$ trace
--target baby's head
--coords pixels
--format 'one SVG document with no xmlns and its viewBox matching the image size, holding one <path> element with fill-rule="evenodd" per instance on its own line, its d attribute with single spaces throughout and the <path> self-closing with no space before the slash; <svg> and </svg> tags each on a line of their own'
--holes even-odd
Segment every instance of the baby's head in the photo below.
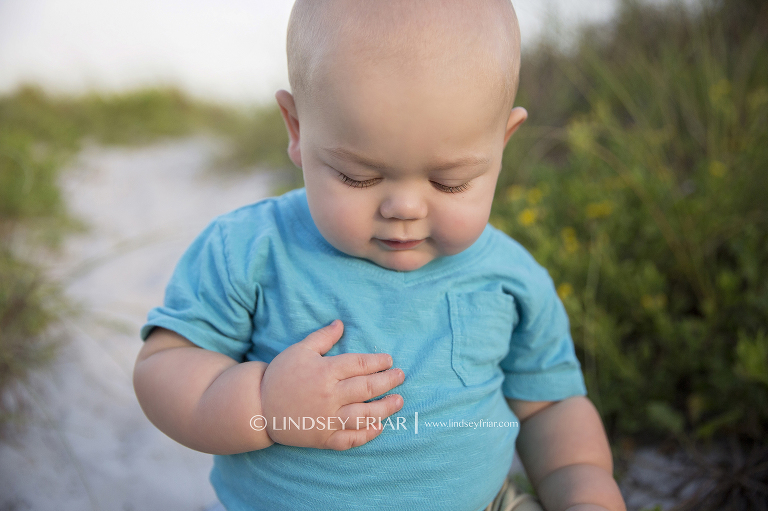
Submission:
<svg viewBox="0 0 768 511">
<path fill-rule="evenodd" d="M 411 271 L 437 258 L 462 252 L 479 238 L 488 220 L 505 143 L 527 116 L 523 108 L 512 108 L 517 85 L 520 41 L 516 15 L 508 0 L 297 0 L 292 12 L 288 33 L 288 68 L 293 95 L 281 90 L 276 94 L 290 135 L 289 156 L 303 171 L 310 212 L 323 237 L 338 250 L 394 270 Z"/>
</svg>

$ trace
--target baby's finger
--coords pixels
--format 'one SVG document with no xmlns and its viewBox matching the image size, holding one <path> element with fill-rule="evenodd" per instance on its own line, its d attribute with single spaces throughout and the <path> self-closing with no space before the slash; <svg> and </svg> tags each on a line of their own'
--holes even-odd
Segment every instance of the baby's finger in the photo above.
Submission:
<svg viewBox="0 0 768 511">
<path fill-rule="evenodd" d="M 347 353 L 329 357 L 333 365 L 333 372 L 339 380 L 347 379 L 352 377 L 371 374 L 391 368 L 393 363 L 391 356 L 385 353 L 368 354 L 360 353 Z"/>
<path fill-rule="evenodd" d="M 324 447 L 328 449 L 341 450 L 346 450 L 351 448 L 360 446 L 368 442 L 380 434 L 384 429 L 377 424 L 369 428 L 365 428 L 352 430 L 339 430 L 334 432 L 326 441 Z"/>
<path fill-rule="evenodd" d="M 330 324 L 311 333 L 296 345 L 303 345 L 322 355 L 331 349 L 335 343 L 339 341 L 343 333 L 343 323 L 337 319 Z"/>
<path fill-rule="evenodd" d="M 367 403 L 356 403 L 344 406 L 339 409 L 338 415 L 348 418 L 344 423 L 344 429 L 366 429 L 371 427 L 378 426 L 381 420 L 386 418 L 401 410 L 404 402 L 402 396 L 396 394 L 392 394 L 383 398 Z"/>
<path fill-rule="evenodd" d="M 404 372 L 398 368 L 380 372 L 363 376 L 357 376 L 340 381 L 337 388 L 339 397 L 342 403 L 346 404 L 351 403 L 358 403 L 372 399 L 385 393 L 404 382 Z"/>
</svg>

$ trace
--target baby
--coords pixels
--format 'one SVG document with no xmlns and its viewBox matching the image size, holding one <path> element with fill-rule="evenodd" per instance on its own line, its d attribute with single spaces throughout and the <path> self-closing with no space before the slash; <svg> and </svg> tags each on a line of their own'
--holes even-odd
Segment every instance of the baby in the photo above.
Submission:
<svg viewBox="0 0 768 511">
<path fill-rule="evenodd" d="M 519 65 L 519 31 L 510 0 L 296 0 L 288 30 L 288 63 L 292 93 L 280 90 L 276 96 L 290 136 L 289 157 L 303 171 L 305 188 L 237 210 L 215 220 L 185 252 L 167 288 L 164 306 L 151 310 L 134 372 L 135 392 L 148 418 L 167 435 L 190 448 L 216 455 L 211 480 L 220 500 L 229 510 L 480 510 L 512 499 L 505 481 L 516 447 L 545 510 L 623 510 L 624 504 L 612 475 L 611 454 L 599 416 L 587 398 L 564 310 L 548 275 L 519 244 L 487 224 L 505 144 L 528 115 L 523 108 L 513 108 Z"/>
</svg>

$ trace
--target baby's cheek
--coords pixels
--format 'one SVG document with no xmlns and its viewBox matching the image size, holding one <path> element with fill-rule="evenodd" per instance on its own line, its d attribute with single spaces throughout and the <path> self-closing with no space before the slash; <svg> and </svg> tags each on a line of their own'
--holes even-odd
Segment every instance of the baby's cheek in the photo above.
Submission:
<svg viewBox="0 0 768 511">
<path fill-rule="evenodd" d="M 347 203 L 340 201 L 335 204 L 330 205 L 326 208 L 322 227 L 318 226 L 328 242 L 341 251 L 350 255 L 359 256 L 359 252 L 370 240 L 371 235 L 370 228 L 365 222 L 366 214 Z"/>
<path fill-rule="evenodd" d="M 371 235 L 371 222 L 366 220 L 372 215 L 363 208 L 357 207 L 352 204 L 342 204 L 337 207 L 336 221 L 334 226 L 337 232 L 349 242 L 357 244 L 370 239 Z"/>
<path fill-rule="evenodd" d="M 486 222 L 479 220 L 468 215 L 462 215 L 451 215 L 442 219 L 433 230 L 433 237 L 441 247 L 442 255 L 454 255 L 464 250 L 473 244 L 479 237 L 482 233 Z"/>
</svg>

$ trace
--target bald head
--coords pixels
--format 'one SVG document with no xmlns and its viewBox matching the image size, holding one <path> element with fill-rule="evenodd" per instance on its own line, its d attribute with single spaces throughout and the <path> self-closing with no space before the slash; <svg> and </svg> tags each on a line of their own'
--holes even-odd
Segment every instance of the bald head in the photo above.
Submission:
<svg viewBox="0 0 768 511">
<path fill-rule="evenodd" d="M 367 65 L 386 66 L 406 72 L 428 72 L 446 79 L 469 76 L 487 85 L 488 91 L 499 99 L 504 108 L 511 109 L 517 87 L 520 59 L 520 35 L 516 16 L 510 0 L 296 0 L 289 22 L 287 48 L 289 80 L 298 107 L 305 98 L 321 90 L 323 82 L 341 65 L 362 68 Z"/>
</svg>

